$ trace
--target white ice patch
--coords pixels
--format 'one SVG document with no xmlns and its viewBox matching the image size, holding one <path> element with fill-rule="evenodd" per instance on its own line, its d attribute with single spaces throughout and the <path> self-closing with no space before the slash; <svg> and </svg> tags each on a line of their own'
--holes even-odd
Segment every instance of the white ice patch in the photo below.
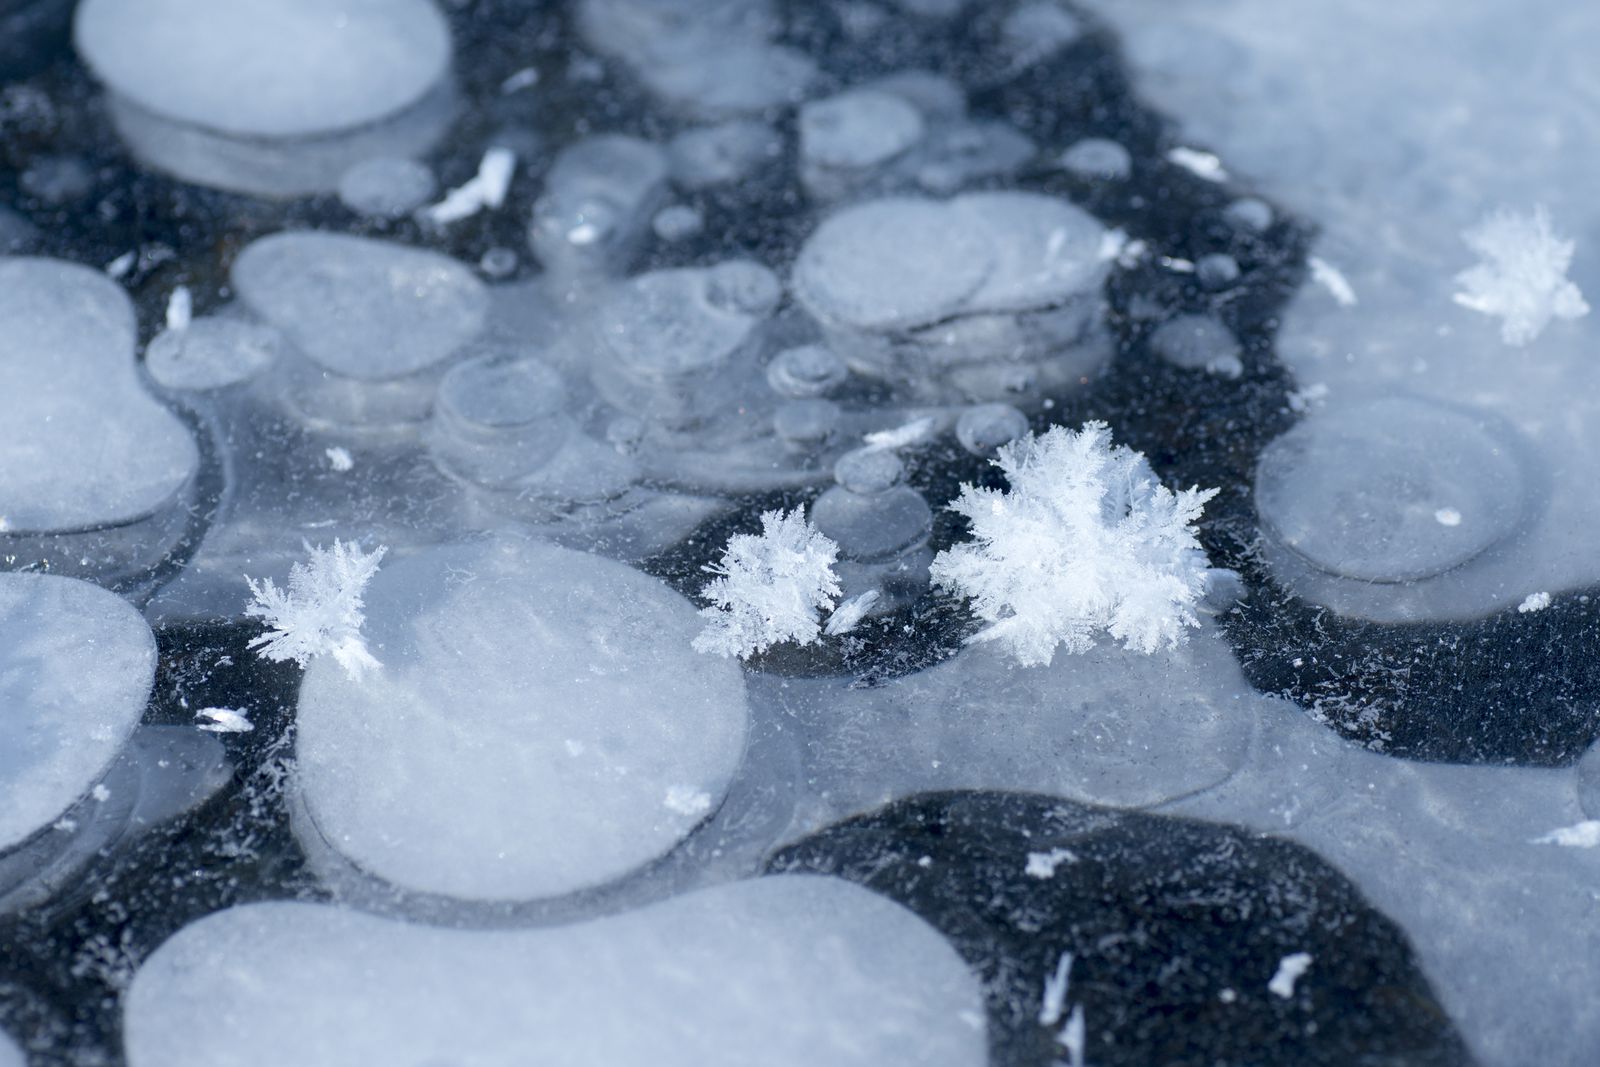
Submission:
<svg viewBox="0 0 1600 1067">
<path fill-rule="evenodd" d="M 1219 183 L 1228 180 L 1229 175 L 1218 156 L 1212 153 L 1183 146 L 1178 146 L 1169 150 L 1165 158 L 1172 163 L 1205 180 Z"/>
<path fill-rule="evenodd" d="M 1527 613 L 1540 611 L 1549 607 L 1552 601 L 1551 593 L 1544 591 L 1529 594 L 1517 607 L 1518 613 Z"/>
<path fill-rule="evenodd" d="M 1075 863 L 1078 858 L 1073 851 L 1062 848 L 1054 848 L 1046 852 L 1028 852 L 1024 873 L 1030 877 L 1043 880 L 1053 878 L 1058 867 L 1064 863 Z"/>
<path fill-rule="evenodd" d="M 1328 291 L 1340 307 L 1353 307 L 1359 302 L 1355 291 L 1342 271 L 1322 258 L 1312 255 L 1307 261 L 1311 274 L 1311 280 Z"/>
<path fill-rule="evenodd" d="M 1281 959 L 1274 974 L 1267 984 L 1270 992 L 1282 999 L 1289 999 L 1293 997 L 1297 981 L 1305 974 L 1311 965 L 1313 958 L 1310 954 L 1302 952 L 1288 955 Z"/>
<path fill-rule="evenodd" d="M 680 815 L 695 818 L 702 816 L 711 810 L 713 803 L 712 797 L 704 790 L 689 786 L 675 785 L 668 788 L 662 804 L 669 810 Z"/>
<path fill-rule="evenodd" d="M 1074 959 L 1072 952 L 1063 952 L 1052 975 L 1047 976 L 1042 994 L 1040 1010 L 1037 1017 L 1040 1025 L 1048 1027 L 1057 1024 L 1064 1014 L 1070 983 L 1070 974 Z"/>
<path fill-rule="evenodd" d="M 484 154 L 475 175 L 466 182 L 448 192 L 442 201 L 424 210 L 423 215 L 428 221 L 438 225 L 445 225 L 465 219 L 486 209 L 496 209 L 503 205 L 515 172 L 516 156 L 512 149 L 502 146 L 491 146 Z"/>
<path fill-rule="evenodd" d="M 1560 828 L 1532 840 L 1533 844 L 1548 844 L 1571 848 L 1600 848 L 1600 819 L 1583 821 L 1568 827 Z"/>
<path fill-rule="evenodd" d="M 873 607 L 881 599 L 882 593 L 876 589 L 870 589 L 843 602 L 831 614 L 823 631 L 828 637 L 841 636 L 852 632 L 857 628 Z"/>
<path fill-rule="evenodd" d="M 325 449 L 325 455 L 332 470 L 342 473 L 352 470 L 355 463 L 350 452 L 342 446 L 335 446 Z"/>
<path fill-rule="evenodd" d="M 182 331 L 188 328 L 193 318 L 193 304 L 191 291 L 185 286 L 180 285 L 174 289 L 170 295 L 165 312 L 165 321 L 166 329 L 172 331 Z"/>
<path fill-rule="evenodd" d="M 219 707 L 207 707 L 197 711 L 195 717 L 208 720 L 197 725 L 198 730 L 216 733 L 241 733 L 253 731 L 254 726 L 244 714 L 237 710 Z"/>
</svg>

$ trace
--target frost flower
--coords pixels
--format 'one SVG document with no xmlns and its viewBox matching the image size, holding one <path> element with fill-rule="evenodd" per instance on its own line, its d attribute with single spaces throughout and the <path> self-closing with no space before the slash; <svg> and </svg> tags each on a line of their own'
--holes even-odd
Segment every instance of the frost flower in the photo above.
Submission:
<svg viewBox="0 0 1600 1067">
<path fill-rule="evenodd" d="M 787 514 L 777 510 L 763 513 L 761 535 L 739 534 L 732 536 L 719 564 L 705 569 L 718 576 L 703 588 L 702 595 L 712 603 L 700 612 L 709 622 L 693 643 L 697 651 L 744 658 L 788 639 L 803 645 L 818 640 L 821 610 L 831 609 L 840 590 L 833 566 L 837 558 L 837 546 L 808 522 L 799 508 Z"/>
<path fill-rule="evenodd" d="M 271 579 L 256 580 L 246 577 L 255 600 L 245 609 L 246 616 L 264 619 L 270 630 L 249 643 L 272 661 L 292 660 L 304 667 L 315 655 L 332 655 L 353 679 L 359 680 L 367 670 L 381 666 L 368 650 L 359 630 L 364 622 L 363 593 L 387 550 L 385 545 L 365 554 L 358 544 L 336 541 L 331 549 L 307 546 L 309 562 L 292 564 L 286 591 L 279 589 Z"/>
<path fill-rule="evenodd" d="M 1472 310 L 1502 318 L 1501 337 L 1508 344 L 1520 347 L 1532 342 L 1554 318 L 1577 319 L 1590 311 L 1579 288 L 1565 277 L 1575 251 L 1575 242 L 1555 236 L 1547 211 L 1540 206 L 1529 216 L 1500 210 L 1488 216 L 1478 226 L 1462 234 L 1465 241 L 1481 258 L 1481 263 L 1455 276 L 1462 290 L 1454 295 L 1455 302 Z"/>
<path fill-rule="evenodd" d="M 1180 644 L 1198 621 L 1193 609 L 1204 593 L 1208 563 L 1191 527 L 1217 490 L 1172 492 L 1160 484 L 1143 455 L 1123 446 L 1112 447 L 1108 426 L 1092 420 L 1079 433 L 1057 426 L 1041 436 L 1030 435 L 1002 448 L 995 463 L 1008 476 L 1009 492 L 964 485 L 952 508 L 970 521 L 973 540 L 939 553 L 931 567 L 937 585 L 970 599 L 977 615 L 989 624 L 973 641 L 1000 641 L 1023 666 L 1049 665 L 1059 645 L 1074 653 L 1088 650 L 1101 630 L 1143 654 Z"/>
</svg>

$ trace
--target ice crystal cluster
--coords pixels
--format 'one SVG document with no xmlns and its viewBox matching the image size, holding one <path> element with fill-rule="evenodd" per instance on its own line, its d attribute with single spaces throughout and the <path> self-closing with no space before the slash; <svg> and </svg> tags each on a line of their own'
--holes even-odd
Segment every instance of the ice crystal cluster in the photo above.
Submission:
<svg viewBox="0 0 1600 1067">
<path fill-rule="evenodd" d="M 1453 297 L 1457 303 L 1472 310 L 1501 318 L 1501 338 L 1508 344 L 1519 347 L 1532 343 L 1554 318 L 1577 319 L 1590 311 L 1578 286 L 1566 278 L 1574 254 L 1575 242 L 1555 235 L 1547 211 L 1540 206 L 1530 216 L 1507 211 L 1494 212 L 1462 236 L 1482 261 L 1455 277 L 1462 290 Z"/>
<path fill-rule="evenodd" d="M 972 540 L 939 553 L 931 567 L 935 584 L 970 599 L 974 612 L 989 625 L 972 640 L 999 641 L 1022 666 L 1049 665 L 1058 646 L 1073 654 L 1091 648 L 1098 633 L 1105 632 L 1131 650 L 1149 653 L 1179 644 L 1197 623 L 1194 607 L 1204 591 L 1208 562 L 1192 527 L 1215 490 L 1172 492 L 1160 484 L 1142 453 L 1112 443 L 1107 424 L 1091 420 L 1078 432 L 1056 426 L 1041 436 L 1030 435 L 1001 449 L 995 462 L 1010 480 L 1008 492 L 965 485 L 952 508 L 971 522 Z"/>
<path fill-rule="evenodd" d="M 363 593 L 388 549 L 382 545 L 368 554 L 357 544 L 336 540 L 331 549 L 307 546 L 309 561 L 292 565 L 286 589 L 281 589 L 269 578 L 259 581 L 246 577 L 255 600 L 245 609 L 246 616 L 263 619 L 270 629 L 249 644 L 273 662 L 291 660 L 303 666 L 318 655 L 331 655 L 354 680 L 380 665 L 368 649 L 360 632 L 364 619 Z"/>
<path fill-rule="evenodd" d="M 841 591 L 833 568 L 838 552 L 837 546 L 808 522 L 802 508 L 786 513 L 776 510 L 761 514 L 762 534 L 737 534 L 731 537 L 720 562 L 706 569 L 718 576 L 704 587 L 701 594 L 712 603 L 701 612 L 709 623 L 693 644 L 698 651 L 744 658 L 787 640 L 806 645 L 818 639 L 821 611 L 831 609 Z"/>
</svg>

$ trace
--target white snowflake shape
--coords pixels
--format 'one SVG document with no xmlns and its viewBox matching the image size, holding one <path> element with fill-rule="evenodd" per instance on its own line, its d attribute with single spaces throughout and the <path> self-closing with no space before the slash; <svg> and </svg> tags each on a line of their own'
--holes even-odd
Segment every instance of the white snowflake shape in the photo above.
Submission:
<svg viewBox="0 0 1600 1067">
<path fill-rule="evenodd" d="M 1502 210 L 1489 215 L 1477 226 L 1463 234 L 1464 241 L 1480 256 L 1483 262 L 1455 276 L 1463 291 L 1454 294 L 1455 302 L 1474 311 L 1502 318 L 1501 337 L 1508 344 L 1520 347 L 1532 342 L 1554 318 L 1577 319 L 1590 311 L 1579 288 L 1565 277 L 1575 250 L 1575 242 L 1556 236 L 1546 210 L 1540 206 L 1529 216 Z"/>
<path fill-rule="evenodd" d="M 244 611 L 247 616 L 265 619 L 270 631 L 252 640 L 249 647 L 261 649 L 259 654 L 273 661 L 292 660 L 304 667 L 315 655 L 332 655 L 355 681 L 380 664 L 367 648 L 360 632 L 364 619 L 363 592 L 387 551 L 385 545 L 365 554 L 358 544 L 336 541 L 331 549 L 306 545 L 309 562 L 292 564 L 286 591 L 278 588 L 270 578 L 258 582 L 245 576 L 255 599 Z"/>
<path fill-rule="evenodd" d="M 1057 426 L 1041 436 L 1030 435 L 1002 448 L 995 463 L 1008 476 L 1009 492 L 964 485 L 953 509 L 970 520 L 973 540 L 941 552 L 931 565 L 934 583 L 971 600 L 974 612 L 990 625 L 971 640 L 1000 641 L 1023 666 L 1049 665 L 1059 645 L 1071 653 L 1087 651 L 1102 630 L 1131 649 L 1148 654 L 1181 643 L 1198 622 L 1193 608 L 1205 590 L 1208 561 L 1191 528 L 1217 490 L 1171 492 L 1159 483 L 1143 455 L 1123 446 L 1113 446 L 1105 423 L 1091 420 L 1079 433 Z"/>
<path fill-rule="evenodd" d="M 821 610 L 832 608 L 840 589 L 833 567 L 837 557 L 837 546 L 807 521 L 802 509 L 785 514 L 776 510 L 763 513 L 761 535 L 739 534 L 732 536 L 719 564 L 705 569 L 719 576 L 704 587 L 701 594 L 713 604 L 700 612 L 709 622 L 693 643 L 697 651 L 744 658 L 787 640 L 805 645 L 819 639 Z"/>
</svg>

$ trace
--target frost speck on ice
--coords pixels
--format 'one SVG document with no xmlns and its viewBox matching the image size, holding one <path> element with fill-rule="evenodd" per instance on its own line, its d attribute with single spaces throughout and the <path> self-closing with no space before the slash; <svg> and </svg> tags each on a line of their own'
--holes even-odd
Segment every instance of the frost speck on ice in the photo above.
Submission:
<svg viewBox="0 0 1600 1067">
<path fill-rule="evenodd" d="M 253 725 L 245 715 L 233 709 L 217 707 L 207 707 L 196 712 L 196 718 L 203 718 L 209 721 L 197 724 L 197 728 L 203 731 L 218 733 L 240 733 L 253 731 Z"/>
<path fill-rule="evenodd" d="M 1305 974 L 1314 959 L 1309 953 L 1301 952 L 1291 954 L 1282 958 L 1275 973 L 1268 983 L 1268 990 L 1279 998 L 1288 999 L 1294 995 L 1296 982 Z"/>
<path fill-rule="evenodd" d="M 1583 821 L 1571 826 L 1558 829 L 1534 839 L 1533 844 L 1550 844 L 1571 848 L 1600 848 L 1600 819 Z"/>
<path fill-rule="evenodd" d="M 838 547 L 808 522 L 801 508 L 786 514 L 776 510 L 762 513 L 762 535 L 738 534 L 731 537 L 720 563 L 707 569 L 718 576 L 701 591 L 713 604 L 700 612 L 709 622 L 693 643 L 697 651 L 744 658 L 789 639 L 803 645 L 816 641 L 820 630 L 820 610 L 831 609 L 841 590 L 833 566 L 837 559 Z"/>
<path fill-rule="evenodd" d="M 1058 866 L 1065 862 L 1077 862 L 1077 855 L 1068 849 L 1055 848 L 1045 852 L 1028 852 L 1024 874 L 1042 880 L 1053 878 Z"/>
<path fill-rule="evenodd" d="M 1530 594 L 1518 605 L 1517 612 L 1522 613 L 1527 613 L 1539 611 L 1549 607 L 1552 601 L 1550 593 L 1542 591 Z"/>
<path fill-rule="evenodd" d="M 1575 242 L 1555 235 L 1547 212 L 1540 206 L 1529 216 L 1502 210 L 1491 214 L 1462 236 L 1483 261 L 1455 277 L 1463 289 L 1453 297 L 1457 303 L 1472 310 L 1502 318 L 1501 337 L 1507 344 L 1522 347 L 1536 339 L 1553 318 L 1577 319 L 1590 311 L 1579 288 L 1565 277 L 1575 251 Z"/>
<path fill-rule="evenodd" d="M 1059 644 L 1074 654 L 1088 650 L 1100 630 L 1123 642 L 1126 648 L 1146 653 L 1178 645 L 1198 622 L 1194 608 L 1204 593 L 1208 561 L 1191 528 L 1216 490 L 1189 489 L 1174 494 L 1159 483 L 1143 455 L 1123 446 L 1112 446 L 1108 426 L 1091 420 L 1078 433 L 1056 426 L 1040 437 L 1029 436 L 1002 448 L 996 461 L 1012 486 L 1007 492 L 964 485 L 953 508 L 970 520 L 974 540 L 939 553 L 931 568 L 936 584 L 971 599 L 977 615 L 990 625 L 971 640 L 1000 640 L 1023 666 L 1049 665 Z"/>
<path fill-rule="evenodd" d="M 356 544 L 336 540 L 332 549 L 307 546 L 310 561 L 291 566 L 287 590 L 280 590 L 270 578 L 258 582 L 246 576 L 255 600 L 244 610 L 247 616 L 266 620 L 271 630 L 249 642 L 251 648 L 260 647 L 260 654 L 273 661 L 292 660 L 304 667 L 316 655 L 331 654 L 353 679 L 359 680 L 366 671 L 380 665 L 367 648 L 359 630 L 364 622 L 363 594 L 388 548 L 382 546 L 367 554 Z"/>
</svg>

